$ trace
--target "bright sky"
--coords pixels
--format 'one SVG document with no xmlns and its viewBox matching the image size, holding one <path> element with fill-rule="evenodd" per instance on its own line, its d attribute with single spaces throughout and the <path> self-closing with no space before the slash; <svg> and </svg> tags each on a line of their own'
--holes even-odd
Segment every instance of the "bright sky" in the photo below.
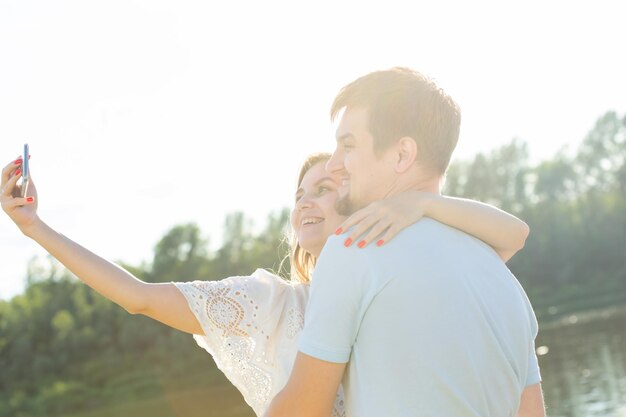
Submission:
<svg viewBox="0 0 626 417">
<path fill-rule="evenodd" d="M 330 103 L 341 86 L 370 71 L 398 65 L 408 66 L 433 76 L 461 105 L 463 116 L 462 134 L 455 158 L 467 158 L 481 151 L 488 151 L 517 137 L 528 142 L 534 159 L 548 158 L 564 145 L 576 146 L 606 110 L 626 111 L 626 61 L 623 56 L 626 8 L 621 1 L 476 1 L 386 2 L 202 1 L 110 0 L 105 2 L 0 0 L 0 154 L 3 165 L 20 154 L 23 142 L 30 142 L 32 171 L 39 190 L 40 216 L 54 228 L 108 259 L 137 264 L 150 261 L 154 245 L 173 225 L 195 221 L 219 248 L 224 216 L 241 210 L 262 226 L 268 213 L 291 205 L 297 168 L 307 153 L 332 150 L 334 138 L 328 115 Z M 23 290 L 27 260 L 44 252 L 22 235 L 4 213 L 0 215 L 0 298 L 7 299 Z"/>
</svg>

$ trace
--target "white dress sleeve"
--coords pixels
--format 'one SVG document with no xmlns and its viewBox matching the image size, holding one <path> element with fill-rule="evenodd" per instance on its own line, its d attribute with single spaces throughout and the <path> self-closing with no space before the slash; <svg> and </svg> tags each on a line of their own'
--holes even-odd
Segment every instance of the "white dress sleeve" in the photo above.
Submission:
<svg viewBox="0 0 626 417">
<path fill-rule="evenodd" d="M 304 323 L 304 313 L 308 297 L 308 285 L 290 283 L 259 268 L 250 276 L 233 277 L 218 281 L 172 282 L 187 299 L 190 308 L 201 325 L 205 335 L 193 335 L 198 345 L 211 354 L 217 366 L 241 393 L 258 416 L 262 416 L 277 393 L 284 387 L 291 372 L 297 351 L 297 340 Z M 338 393 L 333 417 L 345 415 L 343 408 L 343 391 Z"/>
</svg>

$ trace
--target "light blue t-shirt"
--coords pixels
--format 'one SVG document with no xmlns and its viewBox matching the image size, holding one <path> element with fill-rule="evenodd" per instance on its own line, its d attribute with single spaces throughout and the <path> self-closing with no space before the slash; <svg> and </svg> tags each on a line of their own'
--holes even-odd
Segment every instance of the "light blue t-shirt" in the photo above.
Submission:
<svg viewBox="0 0 626 417">
<path fill-rule="evenodd" d="M 493 250 L 478 239 L 430 219 L 425 218 L 403 231 L 382 247 L 371 245 L 363 249 L 343 246 L 345 236 L 331 237 L 324 248 L 316 266 L 299 346 L 301 352 L 325 361 L 341 363 L 349 362 L 343 382 L 346 398 L 347 417 L 471 416 L 494 417 L 516 416 L 523 388 L 541 381 L 534 346 L 538 326 L 527 296 L 515 278 Z"/>
</svg>

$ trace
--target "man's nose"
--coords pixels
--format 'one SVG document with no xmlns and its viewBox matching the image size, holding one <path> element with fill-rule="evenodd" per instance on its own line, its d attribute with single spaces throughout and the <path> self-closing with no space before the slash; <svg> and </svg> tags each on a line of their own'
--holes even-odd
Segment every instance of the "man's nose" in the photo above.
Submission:
<svg viewBox="0 0 626 417">
<path fill-rule="evenodd" d="M 326 171 L 332 174 L 341 172 L 344 168 L 343 159 L 336 150 L 331 156 L 331 157 L 327 162 L 325 167 Z"/>
</svg>

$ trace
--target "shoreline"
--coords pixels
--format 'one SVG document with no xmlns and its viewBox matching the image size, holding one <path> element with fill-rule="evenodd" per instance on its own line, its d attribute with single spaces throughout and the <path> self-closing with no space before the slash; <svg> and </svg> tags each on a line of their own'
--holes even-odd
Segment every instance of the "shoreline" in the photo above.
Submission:
<svg viewBox="0 0 626 417">
<path fill-rule="evenodd" d="M 568 326 L 578 325 L 590 323 L 599 320 L 607 319 L 616 316 L 626 315 L 626 305 L 624 304 L 587 310 L 583 310 L 554 318 L 546 320 L 539 320 L 539 326 L 540 330 L 548 330 Z"/>
</svg>

